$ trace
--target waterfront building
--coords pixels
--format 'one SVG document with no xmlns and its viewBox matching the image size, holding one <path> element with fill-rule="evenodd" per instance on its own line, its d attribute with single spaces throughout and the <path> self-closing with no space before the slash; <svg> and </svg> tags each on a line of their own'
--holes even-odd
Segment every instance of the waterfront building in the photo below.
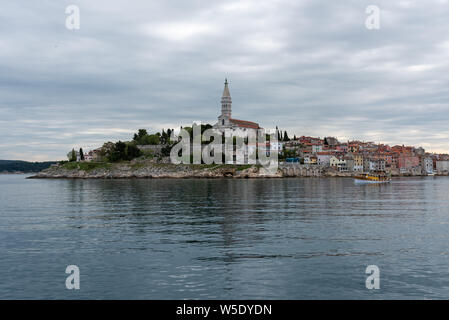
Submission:
<svg viewBox="0 0 449 320">
<path fill-rule="evenodd" d="M 333 155 L 330 159 L 330 166 L 335 169 L 338 169 L 339 167 L 346 166 L 346 164 L 345 160 L 341 157 Z"/>
<path fill-rule="evenodd" d="M 359 153 L 354 153 L 352 154 L 354 162 L 353 171 L 359 172 L 363 172 L 363 155 Z"/>
<path fill-rule="evenodd" d="M 328 152 L 319 152 L 315 155 L 317 156 L 317 161 L 318 165 L 325 167 L 329 167 L 330 165 L 330 160 L 332 156 L 332 153 Z"/>
<path fill-rule="evenodd" d="M 436 163 L 436 170 L 438 174 L 445 174 L 449 173 L 449 160 L 437 160 Z"/>
<path fill-rule="evenodd" d="M 313 155 L 308 155 L 304 157 L 304 164 L 308 164 L 313 165 L 317 164 L 317 157 Z"/>
<path fill-rule="evenodd" d="M 370 159 L 369 164 L 369 171 L 385 171 L 386 167 L 386 163 L 384 159 L 380 158 L 373 158 L 375 159 Z"/>
<path fill-rule="evenodd" d="M 408 154 L 404 155 L 400 155 L 398 158 L 398 169 L 402 172 L 404 173 L 412 170 L 413 167 L 417 167 L 420 166 L 420 160 L 418 156 L 410 155 L 411 154 Z"/>
<path fill-rule="evenodd" d="M 422 174 L 432 174 L 434 171 L 433 161 L 432 157 L 428 156 L 423 156 L 421 159 Z"/>
<path fill-rule="evenodd" d="M 363 160 L 363 172 L 364 172 L 368 173 L 370 170 L 371 166 L 371 162 L 369 157 L 364 157 Z"/>
<path fill-rule="evenodd" d="M 355 163 L 354 158 L 352 154 L 347 154 L 344 158 L 345 162 L 345 166 L 341 166 L 340 169 L 340 171 L 347 171 L 351 172 L 354 171 L 354 165 Z"/>
</svg>

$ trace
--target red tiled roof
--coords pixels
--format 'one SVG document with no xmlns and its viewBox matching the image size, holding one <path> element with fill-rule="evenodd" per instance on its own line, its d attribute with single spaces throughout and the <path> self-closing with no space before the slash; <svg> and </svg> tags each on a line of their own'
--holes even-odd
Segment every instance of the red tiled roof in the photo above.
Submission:
<svg viewBox="0 0 449 320">
<path fill-rule="evenodd" d="M 258 129 L 260 128 L 258 123 L 247 121 L 235 119 L 233 119 L 231 117 L 230 122 L 235 124 L 239 127 L 249 128 Z"/>
</svg>

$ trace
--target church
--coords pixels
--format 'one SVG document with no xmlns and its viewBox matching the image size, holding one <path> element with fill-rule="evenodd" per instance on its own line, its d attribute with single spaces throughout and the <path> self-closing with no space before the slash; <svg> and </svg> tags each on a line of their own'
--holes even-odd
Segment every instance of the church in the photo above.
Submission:
<svg viewBox="0 0 449 320">
<path fill-rule="evenodd" d="M 225 79 L 224 88 L 221 100 L 221 114 L 218 118 L 218 122 L 212 128 L 217 129 L 223 132 L 228 130 L 237 131 L 241 131 L 254 130 L 261 129 L 258 123 L 252 122 L 250 121 L 234 119 L 231 114 L 232 112 L 232 101 L 228 85 L 227 79 Z"/>
</svg>

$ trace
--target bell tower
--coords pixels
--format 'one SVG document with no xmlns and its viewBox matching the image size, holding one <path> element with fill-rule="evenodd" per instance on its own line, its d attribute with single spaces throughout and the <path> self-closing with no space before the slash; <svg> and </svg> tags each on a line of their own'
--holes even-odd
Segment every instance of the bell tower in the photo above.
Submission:
<svg viewBox="0 0 449 320">
<path fill-rule="evenodd" d="M 228 121 L 230 117 L 231 119 L 231 114 L 232 110 L 231 108 L 232 102 L 228 86 L 228 82 L 225 78 L 224 89 L 221 100 L 221 106 L 222 104 L 221 112 L 222 118 L 226 118 Z"/>
</svg>

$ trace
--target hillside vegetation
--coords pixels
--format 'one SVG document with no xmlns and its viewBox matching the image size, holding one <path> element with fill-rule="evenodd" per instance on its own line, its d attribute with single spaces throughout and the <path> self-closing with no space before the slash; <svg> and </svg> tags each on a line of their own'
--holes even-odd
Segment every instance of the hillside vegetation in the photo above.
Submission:
<svg viewBox="0 0 449 320">
<path fill-rule="evenodd" d="M 53 163 L 54 164 L 58 162 L 31 162 L 16 160 L 0 160 L 0 173 L 3 172 L 22 172 L 26 173 L 31 172 L 39 172 L 50 167 Z"/>
</svg>

